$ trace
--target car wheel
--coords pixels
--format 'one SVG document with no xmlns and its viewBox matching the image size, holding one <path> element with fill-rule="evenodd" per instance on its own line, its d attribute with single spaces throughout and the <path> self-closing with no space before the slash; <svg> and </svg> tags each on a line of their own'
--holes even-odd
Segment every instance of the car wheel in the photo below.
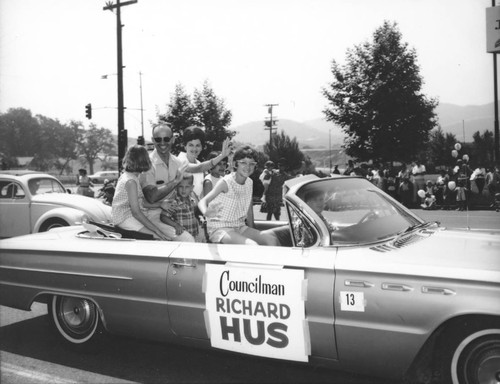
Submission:
<svg viewBox="0 0 500 384">
<path fill-rule="evenodd" d="M 454 332 L 447 332 L 443 338 L 438 354 L 444 353 L 439 357 L 444 357 L 440 363 L 440 372 L 441 382 L 457 384 L 477 384 L 496 383 L 500 382 L 500 325 L 497 320 L 495 324 L 466 324 L 462 327 L 454 329 Z"/>
<path fill-rule="evenodd" d="M 45 232 L 50 230 L 51 229 L 60 227 L 69 226 L 69 223 L 62 219 L 50 219 L 46 221 L 40 226 L 40 228 L 39 232 Z"/>
<path fill-rule="evenodd" d="M 465 383 L 470 384 L 495 383 L 500 382 L 500 329 L 486 329 L 474 333 L 463 339 L 454 352 L 451 363 L 451 371 L 453 383 Z"/>
<path fill-rule="evenodd" d="M 49 304 L 49 312 L 51 320 L 57 331 L 66 341 L 74 345 L 80 345 L 88 342 L 101 332 L 100 321 L 98 310 L 96 304 L 90 300 L 84 298 L 67 296 L 54 296 Z"/>
</svg>

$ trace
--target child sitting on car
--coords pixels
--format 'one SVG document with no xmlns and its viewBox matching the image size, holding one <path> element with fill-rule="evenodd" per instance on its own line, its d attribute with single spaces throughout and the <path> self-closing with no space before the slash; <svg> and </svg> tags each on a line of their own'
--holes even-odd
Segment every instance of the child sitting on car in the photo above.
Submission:
<svg viewBox="0 0 500 384">
<path fill-rule="evenodd" d="M 194 179 L 193 174 L 184 174 L 183 178 L 172 193 L 166 198 L 162 204 L 163 209 L 160 216 L 162 222 L 171 226 L 175 229 L 177 235 L 181 234 L 185 231 L 192 235 L 196 242 L 204 242 L 204 238 L 201 235 L 199 223 L 195 213 L 196 211 L 198 200 L 193 190 L 194 186 Z"/>
<path fill-rule="evenodd" d="M 235 244 L 245 244 L 276 245 L 275 239 L 270 236 L 266 235 L 254 228 L 254 222 L 252 202 L 253 181 L 250 177 L 254 171 L 257 164 L 256 159 L 256 152 L 251 147 L 247 146 L 237 150 L 234 155 L 235 171 L 223 177 L 207 195 L 202 198 L 198 204 L 201 212 L 207 219 L 207 229 L 210 241 L 214 243 Z"/>
<path fill-rule="evenodd" d="M 147 151 L 143 146 L 135 145 L 128 149 L 123 159 L 123 165 L 124 171 L 118 180 L 112 205 L 112 214 L 113 224 L 123 229 L 142 232 L 153 235 L 155 239 L 166 240 L 170 240 L 161 222 L 156 223 L 151 221 L 145 214 L 145 209 L 151 207 L 159 207 L 159 203 L 152 204 L 147 202 L 144 197 L 139 180 L 139 175 L 151 168 L 151 162 Z"/>
</svg>

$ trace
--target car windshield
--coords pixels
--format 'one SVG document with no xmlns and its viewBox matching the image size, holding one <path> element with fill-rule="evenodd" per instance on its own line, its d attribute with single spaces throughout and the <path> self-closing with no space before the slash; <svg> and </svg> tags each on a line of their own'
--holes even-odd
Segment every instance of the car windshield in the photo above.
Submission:
<svg viewBox="0 0 500 384">
<path fill-rule="evenodd" d="M 59 181 L 55 180 L 51 178 L 35 178 L 28 181 L 29 188 L 32 195 L 38 195 L 48 193 L 66 193 L 64 188 Z"/>
<path fill-rule="evenodd" d="M 366 243 L 379 241 L 396 235 L 410 227 L 423 223 L 421 221 L 367 180 L 356 178 L 341 178 L 337 179 L 324 179 L 305 185 L 297 191 L 297 196 L 314 212 L 311 218 L 318 222 L 317 216 L 325 225 L 329 232 L 331 243 Z"/>
</svg>

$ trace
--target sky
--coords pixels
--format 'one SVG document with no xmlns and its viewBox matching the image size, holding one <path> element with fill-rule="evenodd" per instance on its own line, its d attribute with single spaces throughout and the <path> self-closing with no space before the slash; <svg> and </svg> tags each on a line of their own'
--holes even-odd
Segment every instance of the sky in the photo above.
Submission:
<svg viewBox="0 0 500 384">
<path fill-rule="evenodd" d="M 121 8 L 123 47 L 125 123 L 129 138 L 144 134 L 149 138 L 151 123 L 159 113 L 164 113 L 177 84 L 181 84 L 190 95 L 206 81 L 233 114 L 232 127 L 268 117 L 266 103 L 279 104 L 272 112 L 279 119 L 291 119 L 299 122 L 323 117 L 323 111 L 328 104 L 321 91 L 332 80 L 331 67 L 332 59 L 344 64 L 348 49 L 371 39 L 375 31 L 385 20 L 397 22 L 403 41 L 416 50 L 420 72 L 424 80 L 423 93 L 442 102 L 463 105 L 478 105 L 493 103 L 493 55 L 486 52 L 486 9 L 492 5 L 491 0 L 140 0 Z M 113 130 L 117 129 L 117 93 L 116 14 L 102 9 L 107 5 L 105 0 L 0 0 L 0 114 L 10 109 L 21 107 L 65 123 L 77 120 Z M 85 119 L 85 106 L 90 102 L 94 108 L 92 121 Z M 143 115 L 141 125 L 141 94 Z"/>
</svg>

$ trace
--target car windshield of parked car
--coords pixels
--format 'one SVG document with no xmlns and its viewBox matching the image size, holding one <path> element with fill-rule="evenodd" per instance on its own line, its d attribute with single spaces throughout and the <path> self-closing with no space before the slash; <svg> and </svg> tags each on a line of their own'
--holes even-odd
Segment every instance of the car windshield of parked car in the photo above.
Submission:
<svg viewBox="0 0 500 384">
<path fill-rule="evenodd" d="M 32 195 L 38 195 L 48 193 L 66 193 L 64 187 L 56 180 L 49 178 L 35 178 L 28 181 L 29 188 Z"/>
<path fill-rule="evenodd" d="M 342 243 L 366 243 L 379 241 L 397 235 L 408 228 L 421 223 L 421 221 L 367 180 L 356 178 L 341 178 L 337 179 L 326 179 L 307 184 L 297 191 L 297 195 L 313 212 L 310 216 L 316 221 L 322 222 L 329 232 L 331 244 Z"/>
</svg>

